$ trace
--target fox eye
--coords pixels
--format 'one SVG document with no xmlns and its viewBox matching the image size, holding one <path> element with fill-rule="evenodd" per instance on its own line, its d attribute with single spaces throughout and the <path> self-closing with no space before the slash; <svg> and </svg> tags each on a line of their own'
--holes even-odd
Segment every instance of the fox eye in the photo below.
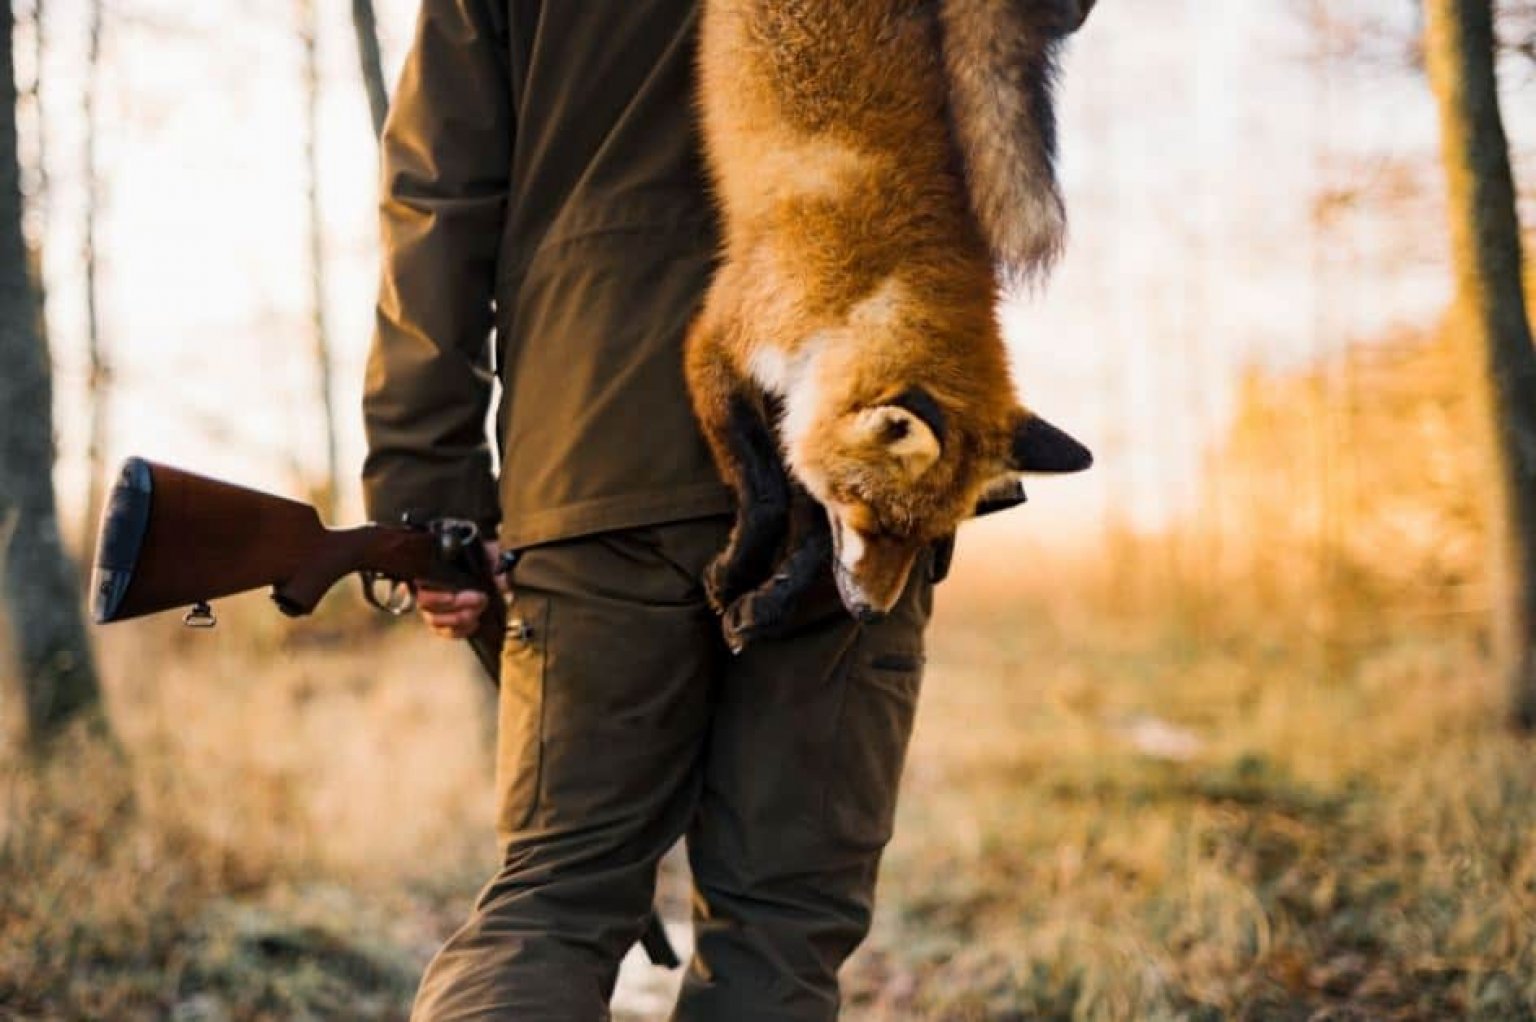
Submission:
<svg viewBox="0 0 1536 1022">
<path fill-rule="evenodd" d="M 870 541 L 888 541 L 899 540 L 901 537 L 898 531 L 872 512 L 867 521 L 868 528 L 861 530 Z"/>
</svg>

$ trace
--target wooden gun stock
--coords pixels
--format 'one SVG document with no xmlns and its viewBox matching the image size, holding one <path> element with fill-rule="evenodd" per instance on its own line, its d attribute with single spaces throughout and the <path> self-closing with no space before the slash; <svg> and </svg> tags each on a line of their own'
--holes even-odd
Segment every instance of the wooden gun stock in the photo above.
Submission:
<svg viewBox="0 0 1536 1022">
<path fill-rule="evenodd" d="M 311 505 L 193 474 L 136 457 L 126 460 L 103 513 L 91 591 L 92 617 L 98 625 L 121 621 L 270 586 L 275 604 L 288 616 L 307 616 L 338 581 L 353 573 L 410 585 L 418 581 L 453 589 L 479 589 L 491 597 L 472 646 L 493 682 L 499 679 L 499 659 L 507 619 L 493 573 L 473 523 L 445 520 L 420 527 L 369 525 L 340 531 L 326 528 Z"/>
</svg>

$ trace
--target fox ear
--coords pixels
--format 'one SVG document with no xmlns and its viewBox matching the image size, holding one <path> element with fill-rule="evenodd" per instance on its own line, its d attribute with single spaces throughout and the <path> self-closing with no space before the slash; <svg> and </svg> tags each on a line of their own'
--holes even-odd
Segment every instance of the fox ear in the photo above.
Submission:
<svg viewBox="0 0 1536 1022">
<path fill-rule="evenodd" d="M 1092 466 L 1093 458 L 1091 452 L 1082 444 L 1043 418 L 1023 412 L 1014 429 L 1009 467 L 1018 472 L 1035 473 L 1069 473 L 1083 471 Z"/>
<path fill-rule="evenodd" d="M 862 440 L 882 446 L 888 454 L 899 462 L 909 478 L 918 478 L 940 457 L 941 447 L 939 439 L 923 419 L 905 408 L 892 404 L 869 408 L 857 414 L 856 428 Z"/>
<path fill-rule="evenodd" d="M 1070 31 L 1076 31 L 1083 26 L 1098 0 L 1071 0 L 1068 6 L 1074 9 L 1069 14 Z"/>
</svg>

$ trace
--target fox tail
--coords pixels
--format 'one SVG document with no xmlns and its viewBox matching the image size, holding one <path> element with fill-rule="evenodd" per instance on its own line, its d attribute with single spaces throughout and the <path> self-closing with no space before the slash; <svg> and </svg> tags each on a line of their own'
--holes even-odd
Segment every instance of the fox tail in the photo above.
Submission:
<svg viewBox="0 0 1536 1022">
<path fill-rule="evenodd" d="M 1064 248 L 1067 215 L 1056 177 L 1057 128 L 1053 99 L 1058 54 L 1064 38 L 1079 27 L 1096 0 L 941 0 L 940 15 L 951 120 L 973 208 L 1001 279 L 1010 284 L 1041 278 Z"/>
</svg>

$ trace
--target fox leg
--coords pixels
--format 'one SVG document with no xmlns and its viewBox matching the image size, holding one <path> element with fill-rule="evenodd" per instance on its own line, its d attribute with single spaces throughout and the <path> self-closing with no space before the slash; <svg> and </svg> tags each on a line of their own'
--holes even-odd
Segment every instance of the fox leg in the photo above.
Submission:
<svg viewBox="0 0 1536 1022">
<path fill-rule="evenodd" d="M 824 581 L 832 554 L 832 535 L 825 511 L 807 492 L 797 486 L 793 490 L 790 512 L 791 532 L 787 551 L 771 578 L 733 603 L 725 614 L 723 629 L 727 642 L 734 651 L 740 652 L 750 641 L 778 637 L 784 633 L 797 603 L 816 585 Z"/>
<path fill-rule="evenodd" d="M 731 449 L 731 459 L 739 471 L 737 490 L 737 521 L 725 551 L 708 567 L 705 578 L 707 592 L 717 612 L 722 612 L 770 573 L 789 526 L 789 484 L 772 429 L 761 406 L 747 392 L 739 392 L 731 398 L 727 439 Z"/>
<path fill-rule="evenodd" d="M 756 389 L 735 371 L 707 309 L 688 337 L 687 375 L 696 413 L 722 476 L 736 494 L 737 518 L 725 550 L 707 567 L 704 580 L 707 596 L 717 613 L 722 613 L 743 594 L 768 576 L 788 528 L 789 481 L 766 410 Z"/>
</svg>

